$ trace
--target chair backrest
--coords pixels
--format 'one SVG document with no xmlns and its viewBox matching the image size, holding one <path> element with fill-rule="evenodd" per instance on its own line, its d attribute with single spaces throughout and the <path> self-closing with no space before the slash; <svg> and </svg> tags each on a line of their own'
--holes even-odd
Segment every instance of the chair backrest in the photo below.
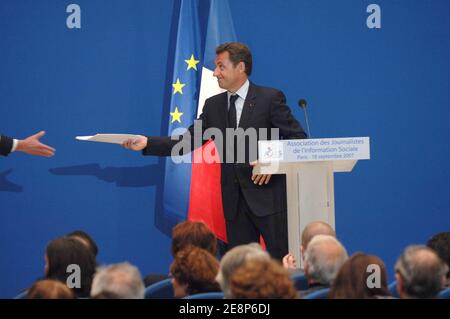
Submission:
<svg viewBox="0 0 450 319">
<path fill-rule="evenodd" d="M 209 292 L 205 293 L 200 293 L 187 296 L 182 299 L 224 299 L 224 293 L 222 292 Z"/>
<path fill-rule="evenodd" d="M 145 290 L 144 298 L 147 299 L 174 299 L 174 293 L 171 278 L 169 278 L 153 284 L 147 287 Z"/>
<path fill-rule="evenodd" d="M 390 294 L 391 292 L 392 297 L 399 298 L 401 297 L 398 294 L 396 281 L 393 282 L 391 282 L 388 287 Z M 450 299 L 450 288 L 446 288 L 446 289 L 441 290 L 438 295 L 438 298 L 443 299 Z"/>
<path fill-rule="evenodd" d="M 388 285 L 388 289 L 392 297 L 399 298 L 400 298 L 400 297 L 397 290 L 397 283 L 398 282 L 394 281 L 392 282 Z"/>
<path fill-rule="evenodd" d="M 29 290 L 26 290 L 13 297 L 13 299 L 26 299 L 26 298 L 28 291 Z"/>
<path fill-rule="evenodd" d="M 445 289 L 444 289 L 439 292 L 438 297 L 438 298 L 443 299 L 450 299 L 450 287 Z"/>
<path fill-rule="evenodd" d="M 330 288 L 325 288 L 313 292 L 304 296 L 304 299 L 327 299 L 329 294 Z"/>
<path fill-rule="evenodd" d="M 291 278 L 294 283 L 295 288 L 298 292 L 299 291 L 307 290 L 309 287 L 307 279 L 304 273 L 300 272 L 295 272 L 291 274 Z"/>
</svg>

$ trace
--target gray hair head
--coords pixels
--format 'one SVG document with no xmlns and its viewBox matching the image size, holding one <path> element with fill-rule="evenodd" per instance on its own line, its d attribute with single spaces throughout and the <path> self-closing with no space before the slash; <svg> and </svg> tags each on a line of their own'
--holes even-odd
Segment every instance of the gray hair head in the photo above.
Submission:
<svg viewBox="0 0 450 319">
<path fill-rule="evenodd" d="M 232 249 L 225 254 L 220 263 L 220 268 L 216 280 L 219 284 L 221 288 L 224 293 L 225 298 L 231 298 L 231 293 L 229 285 L 231 277 L 235 270 L 250 260 L 259 259 L 265 259 L 269 260 L 270 256 L 267 252 L 263 250 L 259 244 L 255 243 L 250 244 L 237 246 Z"/>
<path fill-rule="evenodd" d="M 425 246 L 419 245 L 412 245 L 407 247 L 403 253 L 398 259 L 395 265 L 395 271 L 401 276 L 403 285 L 403 290 L 409 297 L 416 298 L 434 298 L 442 288 L 445 281 L 445 277 L 448 270 L 448 267 L 433 250 Z"/>
<path fill-rule="evenodd" d="M 139 270 L 134 266 L 127 262 L 120 263 L 111 265 L 104 267 L 99 267 L 93 281 L 91 291 L 91 297 L 95 297 L 102 294 L 105 295 L 111 295 L 121 299 L 144 299 L 144 292 L 145 288 Z"/>
<path fill-rule="evenodd" d="M 315 235 L 309 243 L 305 253 L 305 270 L 307 267 L 307 272 L 308 280 L 316 282 L 325 285 L 331 285 L 340 269 L 348 258 L 347 252 L 345 248 L 335 237 L 328 235 Z"/>
</svg>

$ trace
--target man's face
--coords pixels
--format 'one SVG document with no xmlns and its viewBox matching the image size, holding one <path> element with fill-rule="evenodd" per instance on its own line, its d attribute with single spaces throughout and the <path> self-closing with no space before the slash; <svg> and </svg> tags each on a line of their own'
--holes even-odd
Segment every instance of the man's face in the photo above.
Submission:
<svg viewBox="0 0 450 319">
<path fill-rule="evenodd" d="M 235 67 L 229 58 L 229 53 L 226 51 L 217 55 L 215 61 L 216 67 L 213 75 L 218 78 L 218 83 L 221 88 L 229 91 L 234 92 L 242 85 L 242 80 L 245 75 L 243 62 L 238 63 Z"/>
</svg>

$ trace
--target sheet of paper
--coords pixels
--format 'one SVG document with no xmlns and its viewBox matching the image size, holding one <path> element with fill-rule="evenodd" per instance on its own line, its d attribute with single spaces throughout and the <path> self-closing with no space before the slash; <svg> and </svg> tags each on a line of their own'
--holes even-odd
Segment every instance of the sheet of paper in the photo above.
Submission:
<svg viewBox="0 0 450 319">
<path fill-rule="evenodd" d="M 121 144 L 127 140 L 136 138 L 140 137 L 140 135 L 128 134 L 95 134 L 97 135 L 87 136 L 76 136 L 77 141 L 78 140 L 87 141 L 99 142 L 108 143 Z"/>
</svg>

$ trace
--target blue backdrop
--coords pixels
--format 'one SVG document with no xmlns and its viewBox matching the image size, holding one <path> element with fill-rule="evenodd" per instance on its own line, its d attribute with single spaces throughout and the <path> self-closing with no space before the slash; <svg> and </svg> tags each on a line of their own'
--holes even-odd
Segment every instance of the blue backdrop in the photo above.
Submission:
<svg viewBox="0 0 450 319">
<path fill-rule="evenodd" d="M 116 145 L 76 142 L 74 136 L 113 132 L 159 135 L 168 129 L 167 102 L 171 95 L 174 31 L 179 1 L 123 0 L 39 0 L 1 0 L 0 5 L 0 105 L 1 133 L 22 138 L 43 129 L 48 132 L 43 141 L 57 148 L 57 154 L 51 159 L 32 157 L 17 152 L 0 160 L 0 297 L 11 297 L 43 274 L 45 245 L 49 240 L 75 229 L 82 229 L 92 234 L 100 248 L 99 261 L 104 264 L 127 260 L 139 267 L 142 273 L 167 272 L 170 262 L 168 227 L 159 217 L 163 170 L 161 160 L 125 150 Z M 351 174 L 335 175 L 336 224 L 338 235 L 350 252 L 363 251 L 380 256 L 386 263 L 391 275 L 394 261 L 407 244 L 424 243 L 433 233 L 450 230 L 449 144 L 450 94 L 450 2 L 446 0 L 311 1 L 289 0 L 244 1 L 229 0 L 238 39 L 250 46 L 254 54 L 254 73 L 251 78 L 255 83 L 279 88 L 284 91 L 296 117 L 304 124 L 303 115 L 295 103 L 301 97 L 308 100 L 312 137 L 371 136 L 371 161 L 360 161 Z M 381 29 L 368 29 L 366 7 L 375 2 L 381 7 Z M 81 7 L 81 29 L 68 29 L 66 8 L 73 2 Z"/>
</svg>

